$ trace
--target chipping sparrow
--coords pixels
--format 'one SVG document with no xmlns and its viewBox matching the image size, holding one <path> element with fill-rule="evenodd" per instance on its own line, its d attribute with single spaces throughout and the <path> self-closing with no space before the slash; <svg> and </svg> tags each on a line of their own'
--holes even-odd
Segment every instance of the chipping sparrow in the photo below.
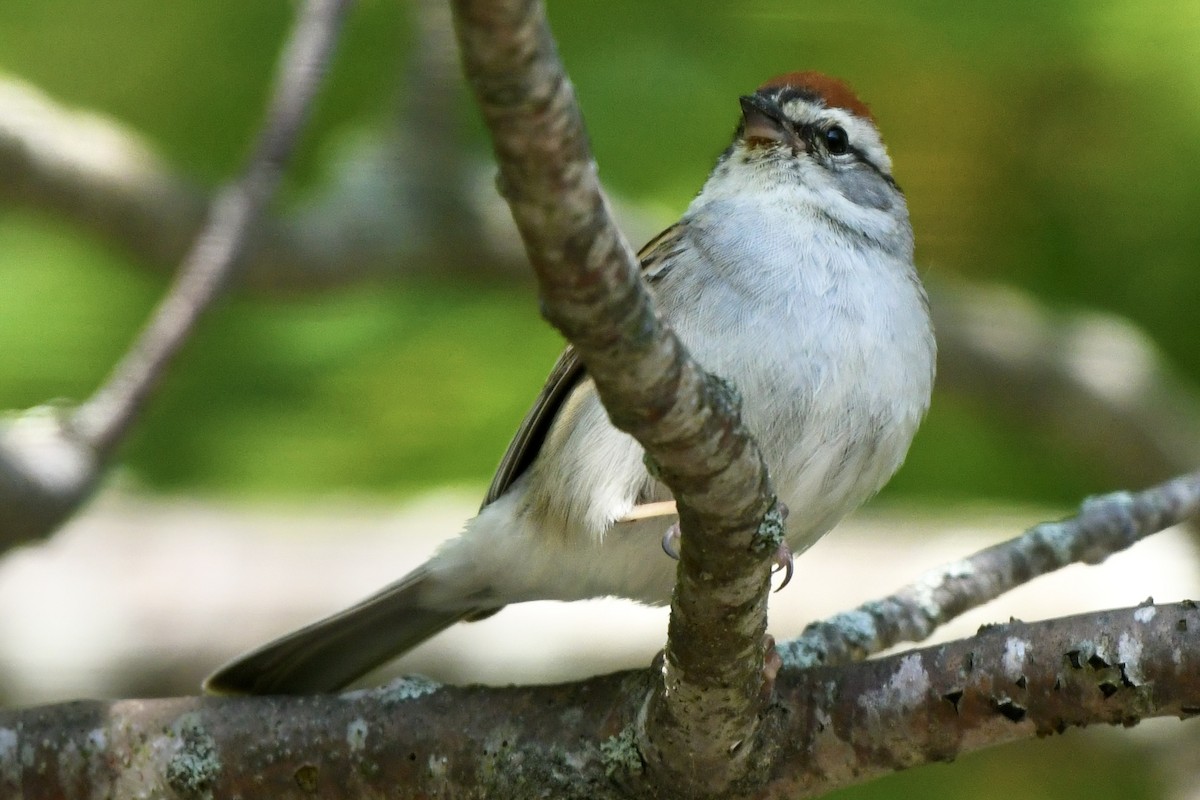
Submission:
<svg viewBox="0 0 1200 800">
<path fill-rule="evenodd" d="M 681 220 L 649 243 L 641 254 L 642 271 L 664 315 L 699 363 L 741 390 L 744 420 L 763 451 L 780 499 L 788 507 L 787 542 L 801 552 L 882 486 L 900 465 L 931 397 L 935 348 L 926 299 L 912 262 L 913 240 L 904 197 L 892 177 L 890 161 L 868 108 L 842 82 L 810 71 L 777 77 L 741 99 L 742 117 L 734 138 Z M 297 693 L 335 689 L 458 621 L 486 616 L 508 603 L 539 599 L 573 600 L 613 594 L 656 605 L 669 601 L 676 565 L 659 550 L 671 495 L 647 473 L 639 444 L 612 426 L 579 360 L 568 346 L 506 452 L 478 515 L 424 565 L 360 604 L 251 652 L 221 669 L 205 685 L 216 692 Z"/>
</svg>

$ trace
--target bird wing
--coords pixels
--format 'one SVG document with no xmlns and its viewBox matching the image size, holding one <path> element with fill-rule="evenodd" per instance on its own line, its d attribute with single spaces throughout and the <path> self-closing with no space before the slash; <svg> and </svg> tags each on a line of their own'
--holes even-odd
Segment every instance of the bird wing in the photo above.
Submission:
<svg viewBox="0 0 1200 800">
<path fill-rule="evenodd" d="M 504 494 L 536 458 L 554 421 L 567 398 L 586 377 L 586 370 L 573 347 L 568 345 L 555 363 L 533 406 L 523 420 L 503 456 L 481 506 L 485 507 Z M 681 249 L 685 225 L 681 221 L 669 227 L 647 243 L 638 254 L 643 278 L 652 285 L 666 273 Z"/>
</svg>

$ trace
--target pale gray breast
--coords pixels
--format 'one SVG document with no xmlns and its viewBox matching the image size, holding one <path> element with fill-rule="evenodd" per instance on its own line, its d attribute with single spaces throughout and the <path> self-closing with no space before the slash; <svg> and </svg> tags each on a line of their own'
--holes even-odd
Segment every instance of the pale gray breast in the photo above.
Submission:
<svg viewBox="0 0 1200 800">
<path fill-rule="evenodd" d="M 900 464 L 927 404 L 932 383 L 933 343 L 923 293 L 908 262 L 871 250 L 845 247 L 828 228 L 796 226 L 790 239 L 760 248 L 751 269 L 717 263 L 715 253 L 734 252 L 722 238 L 742 235 L 735 219 L 691 231 L 699 267 L 681 262 L 664 279 L 659 297 L 684 341 L 707 369 L 731 381 L 743 395 L 743 417 L 762 448 L 780 496 L 793 510 L 792 531 L 801 539 L 816 536 L 879 489 Z"/>
</svg>

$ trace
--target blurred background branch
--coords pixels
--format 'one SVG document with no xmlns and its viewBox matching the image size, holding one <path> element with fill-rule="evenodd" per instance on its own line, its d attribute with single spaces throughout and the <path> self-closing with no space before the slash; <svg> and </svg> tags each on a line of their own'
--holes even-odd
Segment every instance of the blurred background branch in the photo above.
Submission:
<svg viewBox="0 0 1200 800">
<path fill-rule="evenodd" d="M 25 541 L 49 534 L 87 498 L 129 430 L 136 422 L 181 347 L 189 340 L 201 316 L 208 310 L 228 282 L 232 270 L 276 190 L 328 63 L 349 0 L 309 0 L 298 14 L 296 25 L 285 47 L 276 72 L 276 87 L 254 150 L 242 176 L 218 191 L 207 211 L 205 221 L 183 261 L 177 277 L 151 319 L 99 389 L 77 408 L 38 409 L 0 421 L 0 552 Z M 127 185 L 137 182 L 130 176 L 121 182 Z"/>
</svg>

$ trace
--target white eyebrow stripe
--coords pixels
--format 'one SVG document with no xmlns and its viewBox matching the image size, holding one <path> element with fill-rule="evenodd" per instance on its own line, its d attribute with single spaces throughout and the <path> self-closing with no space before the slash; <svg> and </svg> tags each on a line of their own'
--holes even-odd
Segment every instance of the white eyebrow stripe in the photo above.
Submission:
<svg viewBox="0 0 1200 800">
<path fill-rule="evenodd" d="M 883 173 L 890 176 L 892 167 L 890 159 L 879 135 L 874 126 L 842 108 L 824 106 L 802 98 L 788 100 L 782 107 L 785 115 L 796 124 L 821 128 L 838 125 L 845 129 L 849 137 L 851 146 L 861 153 L 863 158 L 869 161 Z"/>
</svg>

